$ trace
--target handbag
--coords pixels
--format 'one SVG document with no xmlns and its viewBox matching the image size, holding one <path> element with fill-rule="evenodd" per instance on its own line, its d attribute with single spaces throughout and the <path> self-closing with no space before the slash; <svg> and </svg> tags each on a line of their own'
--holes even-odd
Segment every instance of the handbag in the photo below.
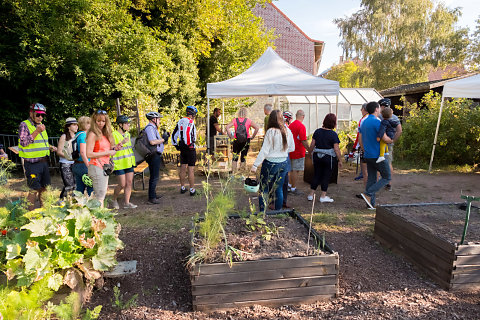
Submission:
<svg viewBox="0 0 480 320">
<path fill-rule="evenodd" d="M 108 176 L 112 174 L 114 170 L 114 163 L 112 159 L 113 158 L 110 158 L 108 163 L 103 164 L 103 169 L 105 177 L 106 176 Z"/>
</svg>

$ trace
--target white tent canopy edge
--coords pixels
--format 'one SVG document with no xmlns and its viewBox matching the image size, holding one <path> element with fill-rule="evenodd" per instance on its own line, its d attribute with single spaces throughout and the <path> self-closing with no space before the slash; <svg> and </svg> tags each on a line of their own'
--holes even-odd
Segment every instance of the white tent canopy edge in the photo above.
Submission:
<svg viewBox="0 0 480 320">
<path fill-rule="evenodd" d="M 480 99 L 480 73 L 469 77 L 447 82 L 444 86 L 443 89 L 440 108 L 437 123 L 429 166 L 428 172 L 431 172 L 437 140 L 443 107 L 445 97 L 458 98 L 469 98 Z"/>
<path fill-rule="evenodd" d="M 339 89 L 339 82 L 320 78 L 308 73 L 293 66 L 284 60 L 269 46 L 259 59 L 243 73 L 225 81 L 213 83 L 207 83 L 207 119 L 210 119 L 210 98 L 231 98 L 261 96 L 302 96 L 335 95 L 338 99 Z M 207 124 L 207 149 L 210 150 L 210 126 Z"/>
</svg>

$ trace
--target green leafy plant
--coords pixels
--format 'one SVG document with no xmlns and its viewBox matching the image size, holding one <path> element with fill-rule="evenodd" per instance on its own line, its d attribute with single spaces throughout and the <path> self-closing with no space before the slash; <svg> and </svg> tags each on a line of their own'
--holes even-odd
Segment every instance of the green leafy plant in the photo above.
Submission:
<svg viewBox="0 0 480 320">
<path fill-rule="evenodd" d="M 126 301 L 124 301 L 124 299 L 123 295 L 120 290 L 118 286 L 114 286 L 113 290 L 114 298 L 112 301 L 112 305 L 116 308 L 121 309 L 119 310 L 124 310 L 128 309 L 137 305 L 138 294 L 135 294 Z"/>
<path fill-rule="evenodd" d="M 118 226 L 114 218 L 115 212 L 100 207 L 100 203 L 95 199 L 89 199 L 79 193 L 75 193 L 75 198 L 67 201 L 65 205 L 59 206 L 54 203 L 58 200 L 50 195 L 44 198 L 44 207 L 30 211 L 26 211 L 24 203 L 17 201 L 9 203 L 0 209 L 0 271 L 4 272 L 8 280 L 16 280 L 16 286 L 27 287 L 48 276 L 48 287 L 55 291 L 63 284 L 69 284 L 70 275 L 75 271 L 81 272 L 86 279 L 92 282 L 101 276 L 100 271 L 108 270 L 116 264 L 115 255 L 117 250 L 124 247 L 118 236 Z"/>
</svg>

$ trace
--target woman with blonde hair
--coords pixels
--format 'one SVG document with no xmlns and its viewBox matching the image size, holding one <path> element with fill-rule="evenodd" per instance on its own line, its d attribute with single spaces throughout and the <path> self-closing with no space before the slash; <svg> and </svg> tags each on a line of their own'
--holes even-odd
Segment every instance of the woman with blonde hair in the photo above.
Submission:
<svg viewBox="0 0 480 320">
<path fill-rule="evenodd" d="M 81 116 L 78 120 L 78 131 L 75 136 L 76 141 L 77 145 L 77 150 L 79 150 L 79 156 L 77 159 L 73 159 L 75 162 L 73 166 L 73 172 L 75 177 L 76 185 L 76 191 L 80 192 L 83 194 L 86 188 L 89 197 L 93 191 L 93 187 L 85 185 L 83 178 L 84 175 L 88 175 L 88 164 L 89 160 L 86 154 L 86 133 L 90 127 L 90 117 L 85 116 Z"/>
<path fill-rule="evenodd" d="M 104 207 L 104 200 L 107 192 L 109 176 L 104 171 L 104 165 L 109 164 L 111 156 L 115 155 L 117 146 L 114 145 L 114 141 L 111 124 L 110 120 L 106 111 L 102 110 L 98 110 L 92 115 L 90 128 L 87 133 L 86 150 L 86 155 L 89 159 L 88 166 L 88 174 L 92 181 L 95 198 L 101 202 L 101 206 Z"/>
<path fill-rule="evenodd" d="M 260 212 L 263 212 L 265 208 L 271 201 L 274 195 L 274 199 L 275 210 L 281 210 L 283 203 L 283 190 L 282 188 L 287 171 L 287 158 L 289 153 L 295 150 L 295 145 L 293 136 L 289 128 L 285 126 L 282 112 L 278 110 L 273 110 L 269 117 L 267 129 L 262 147 L 252 167 L 251 171 L 256 172 L 258 166 L 262 165 L 260 176 L 260 183 L 259 206 Z"/>
<path fill-rule="evenodd" d="M 247 107 L 243 107 L 238 110 L 237 117 L 233 119 L 226 127 L 226 131 L 230 138 L 234 139 L 233 146 L 232 173 L 235 173 L 237 169 L 239 156 L 240 156 L 241 166 L 246 167 L 246 158 L 249 148 L 251 140 L 255 138 L 259 130 L 259 126 L 254 122 L 251 119 L 247 118 Z M 253 135 L 250 137 L 250 128 L 253 127 L 254 131 Z M 234 134 L 230 133 L 230 129 L 233 125 L 234 129 Z"/>
</svg>

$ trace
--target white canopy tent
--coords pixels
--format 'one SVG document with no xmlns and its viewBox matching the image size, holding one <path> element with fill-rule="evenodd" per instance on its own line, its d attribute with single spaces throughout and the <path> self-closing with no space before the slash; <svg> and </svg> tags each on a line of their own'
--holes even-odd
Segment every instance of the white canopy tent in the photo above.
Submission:
<svg viewBox="0 0 480 320">
<path fill-rule="evenodd" d="M 321 95 L 338 96 L 339 92 L 339 82 L 320 78 L 308 73 L 293 66 L 284 60 L 269 46 L 261 57 L 248 69 L 241 74 L 230 79 L 220 82 L 207 84 L 207 109 L 208 119 L 210 116 L 210 98 L 227 98 L 261 96 L 314 96 Z M 207 138 L 207 148 L 210 149 L 210 142 Z M 210 126 L 207 126 L 207 136 L 209 136 Z"/>
<path fill-rule="evenodd" d="M 445 83 L 443 89 L 440 109 L 438 118 L 434 140 L 429 167 L 429 172 L 431 172 L 438 135 L 441 117 L 443 109 L 444 99 L 445 97 L 458 98 L 465 98 L 480 99 L 480 73 L 469 77 L 456 80 Z"/>
<path fill-rule="evenodd" d="M 307 134 L 312 134 L 319 126 L 319 124 L 326 114 L 333 113 L 337 114 L 338 128 L 342 128 L 342 126 L 349 126 L 352 120 L 357 121 L 362 118 L 361 107 L 364 103 L 371 101 L 377 101 L 383 97 L 373 88 L 341 88 L 339 92 L 338 101 L 336 96 L 286 96 L 289 105 L 288 109 L 294 114 L 301 108 L 305 113 L 305 118 L 303 122 L 307 129 Z"/>
</svg>

